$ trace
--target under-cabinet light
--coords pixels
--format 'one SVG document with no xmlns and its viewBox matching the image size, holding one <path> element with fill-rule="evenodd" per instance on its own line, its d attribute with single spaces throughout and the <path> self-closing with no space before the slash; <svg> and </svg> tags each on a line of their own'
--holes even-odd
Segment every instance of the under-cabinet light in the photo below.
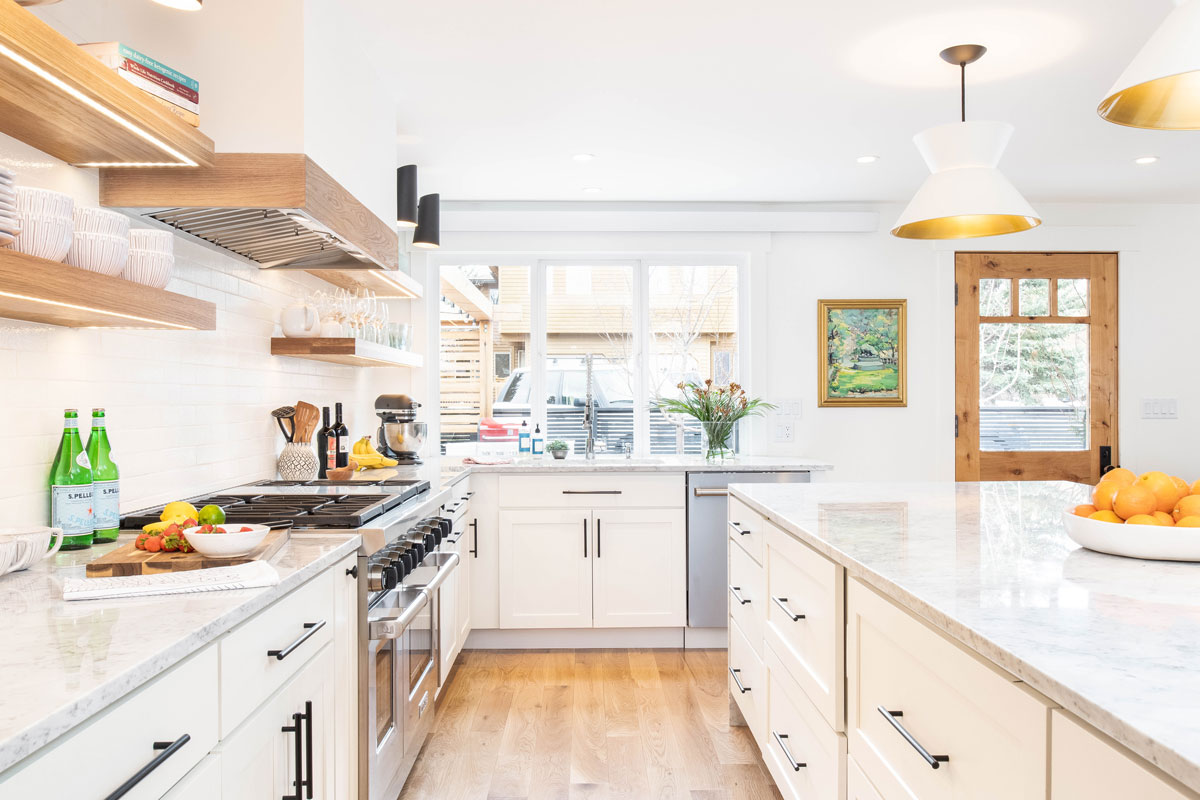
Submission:
<svg viewBox="0 0 1200 800">
<path fill-rule="evenodd" d="M 0 290 L 0 296 L 78 310 L 146 323 L 158 326 L 166 326 L 183 330 L 198 330 L 195 326 L 187 325 L 101 309 L 60 301 L 41 298 Z"/>
</svg>

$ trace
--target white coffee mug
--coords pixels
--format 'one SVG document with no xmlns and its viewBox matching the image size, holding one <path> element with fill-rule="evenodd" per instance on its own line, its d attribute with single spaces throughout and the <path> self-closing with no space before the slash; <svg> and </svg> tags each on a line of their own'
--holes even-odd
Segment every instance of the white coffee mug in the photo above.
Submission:
<svg viewBox="0 0 1200 800">
<path fill-rule="evenodd" d="M 316 309 L 310 305 L 300 303 L 285 308 L 281 311 L 280 320 L 282 330 L 285 336 L 291 338 L 312 338 L 321 336 L 321 322 Z"/>
<path fill-rule="evenodd" d="M 10 559 L 4 569 L 0 570 L 0 574 L 27 569 L 41 559 L 55 554 L 60 548 L 63 538 L 63 529 L 46 527 L 34 528 L 0 528 L 0 546 L 9 551 Z M 0 555 L 0 565 L 4 565 L 4 558 Z"/>
</svg>

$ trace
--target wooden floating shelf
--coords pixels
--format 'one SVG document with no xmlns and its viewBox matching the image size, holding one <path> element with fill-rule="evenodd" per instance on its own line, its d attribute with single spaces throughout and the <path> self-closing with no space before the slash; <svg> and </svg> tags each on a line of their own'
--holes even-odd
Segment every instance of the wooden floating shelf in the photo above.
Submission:
<svg viewBox="0 0 1200 800">
<path fill-rule="evenodd" d="M 308 273 L 333 285 L 353 292 L 360 288 L 371 289 L 379 298 L 390 299 L 420 299 L 423 295 L 423 288 L 421 283 L 407 273 L 397 270 L 381 270 L 349 269 L 345 270 L 325 269 L 311 269 Z"/>
<path fill-rule="evenodd" d="M 178 330 L 216 330 L 216 306 L 212 303 L 83 269 L 5 249 L 0 249 L 0 317 L 70 327 L 147 328 Z"/>
<path fill-rule="evenodd" d="M 424 361 L 420 355 L 388 346 L 353 338 L 277 338 L 271 340 L 271 355 L 294 357 L 360 367 L 421 367 Z"/>
<path fill-rule="evenodd" d="M 193 167 L 212 163 L 215 154 L 212 140 L 167 110 L 33 14 L 10 0 L 0 0 L 0 131 L 74 166 L 147 166 Z"/>
</svg>

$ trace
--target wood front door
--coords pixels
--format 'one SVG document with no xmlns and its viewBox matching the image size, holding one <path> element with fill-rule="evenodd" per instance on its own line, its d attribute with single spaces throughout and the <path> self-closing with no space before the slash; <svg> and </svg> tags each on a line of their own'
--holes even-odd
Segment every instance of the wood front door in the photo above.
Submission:
<svg viewBox="0 0 1200 800">
<path fill-rule="evenodd" d="M 969 253 L 956 253 L 956 479 L 962 481 L 995 480 L 1066 480 L 1094 483 L 1117 458 L 1117 255 L 1113 253 Z"/>
</svg>

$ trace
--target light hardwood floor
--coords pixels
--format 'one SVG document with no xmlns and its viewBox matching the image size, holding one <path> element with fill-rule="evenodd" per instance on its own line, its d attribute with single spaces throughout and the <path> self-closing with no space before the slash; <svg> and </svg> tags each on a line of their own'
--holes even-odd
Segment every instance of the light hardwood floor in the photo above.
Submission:
<svg viewBox="0 0 1200 800">
<path fill-rule="evenodd" d="M 557 651 L 464 651 L 438 705 L 438 722 L 415 765 L 399 800 L 540 800 L 544 798 L 629 798 L 635 800 L 768 800 L 780 797 L 746 728 L 730 726 L 725 650 L 561 650 Z"/>
</svg>

